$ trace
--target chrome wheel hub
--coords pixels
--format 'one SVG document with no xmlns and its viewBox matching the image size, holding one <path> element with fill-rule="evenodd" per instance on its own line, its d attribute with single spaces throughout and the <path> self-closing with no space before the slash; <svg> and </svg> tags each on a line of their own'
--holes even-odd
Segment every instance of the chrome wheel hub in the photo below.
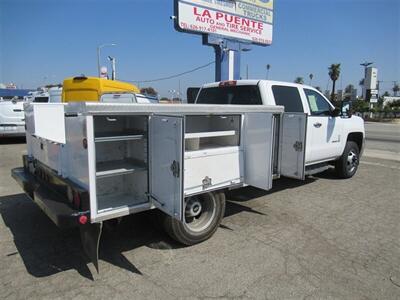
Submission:
<svg viewBox="0 0 400 300">
<path fill-rule="evenodd" d="M 210 193 L 207 194 L 199 195 L 187 198 L 185 208 L 184 224 L 190 231 L 195 232 L 200 232 L 206 229 L 211 224 L 215 217 L 216 213 L 216 201 L 214 195 Z"/>
<path fill-rule="evenodd" d="M 347 159 L 347 169 L 349 172 L 353 172 L 357 167 L 359 162 L 357 154 L 356 154 L 353 150 L 349 152 Z"/>
</svg>

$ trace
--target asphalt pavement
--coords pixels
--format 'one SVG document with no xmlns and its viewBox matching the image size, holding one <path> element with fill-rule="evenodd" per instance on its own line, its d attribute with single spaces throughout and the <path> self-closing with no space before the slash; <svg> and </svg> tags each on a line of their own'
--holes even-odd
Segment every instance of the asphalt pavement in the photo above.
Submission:
<svg viewBox="0 0 400 300">
<path fill-rule="evenodd" d="M 214 236 L 206 242 L 190 247 L 183 247 L 173 241 L 152 223 L 152 214 L 144 213 L 126 218 L 115 231 L 106 231 L 102 240 L 100 252 L 100 274 L 96 274 L 93 267 L 82 253 L 78 232 L 74 230 L 59 230 L 23 192 L 10 176 L 10 169 L 21 165 L 21 157 L 26 147 L 23 141 L 7 140 L 0 141 L 0 299 L 111 299 L 202 299 L 221 298 L 278 299 L 400 299 L 400 206 L 399 202 L 400 182 L 400 161 L 383 159 L 380 154 L 396 156 L 398 152 L 398 127 L 384 124 L 367 124 L 367 155 L 363 158 L 357 175 L 349 180 L 338 180 L 331 171 L 309 178 L 304 182 L 286 179 L 277 180 L 272 191 L 266 192 L 252 188 L 240 189 L 228 195 L 227 211 L 221 226 Z"/>
</svg>

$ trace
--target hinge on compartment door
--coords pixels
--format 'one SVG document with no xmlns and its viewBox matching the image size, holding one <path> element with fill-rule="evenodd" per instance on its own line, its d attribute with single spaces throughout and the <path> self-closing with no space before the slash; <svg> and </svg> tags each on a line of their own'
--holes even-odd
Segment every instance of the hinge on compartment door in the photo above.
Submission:
<svg viewBox="0 0 400 300">
<path fill-rule="evenodd" d="M 174 160 L 172 164 L 171 165 L 171 170 L 173 174 L 174 177 L 179 178 L 180 173 L 180 169 L 179 162 L 178 162 Z"/>
<path fill-rule="evenodd" d="M 296 142 L 293 146 L 295 150 L 295 151 L 299 152 L 303 151 L 303 143 L 299 141 L 296 141 Z"/>
</svg>

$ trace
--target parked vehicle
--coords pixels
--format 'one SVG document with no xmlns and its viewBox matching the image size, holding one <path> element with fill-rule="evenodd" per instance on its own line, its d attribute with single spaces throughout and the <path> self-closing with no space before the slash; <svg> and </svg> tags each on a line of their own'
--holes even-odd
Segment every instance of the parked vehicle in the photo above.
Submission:
<svg viewBox="0 0 400 300">
<path fill-rule="evenodd" d="M 23 105 L 24 97 L 30 92 L 29 90 L 13 89 L 0 89 L 0 137 L 21 137 L 25 136 L 25 118 L 23 110 Z"/>
<path fill-rule="evenodd" d="M 341 113 L 311 88 L 285 83 L 243 81 L 215 83 L 204 86 L 197 97 L 197 104 L 145 104 L 127 105 L 123 103 L 77 102 L 54 104 L 31 103 L 25 105 L 27 124 L 27 155 L 23 157 L 24 167 L 12 169 L 12 175 L 28 194 L 58 227 L 79 227 L 85 252 L 98 270 L 98 250 L 103 222 L 151 209 L 157 209 L 162 212 L 162 223 L 169 235 L 181 243 L 191 245 L 201 242 L 211 237 L 217 229 L 224 215 L 225 207 L 225 191 L 249 185 L 266 190 L 272 189 L 274 179 L 284 176 L 303 180 L 305 176 L 323 170 L 326 162 L 334 161 L 341 177 L 350 177 L 355 174 L 363 145 L 364 131 L 363 124 L 344 109 Z M 320 133 L 314 129 L 321 129 L 321 136 L 329 138 L 324 145 L 320 139 Z M 331 144 L 343 145 L 344 149 L 331 148 Z M 93 93 L 99 95 L 100 86 Z M 315 152 L 322 152 L 319 158 Z"/>
<path fill-rule="evenodd" d="M 77 102 L 88 101 L 108 103 L 138 103 L 142 104 L 149 103 L 157 103 L 159 102 L 157 97 L 141 94 L 139 89 L 134 85 L 124 82 L 113 80 L 103 79 L 95 77 L 80 77 L 69 78 L 64 81 L 63 86 L 64 87 L 62 97 L 62 102 Z"/>
<path fill-rule="evenodd" d="M 0 137 L 25 137 L 25 118 L 23 108 L 23 100 L 19 99 L 15 99 L 11 100 L 4 100 L 0 101 Z"/>
</svg>

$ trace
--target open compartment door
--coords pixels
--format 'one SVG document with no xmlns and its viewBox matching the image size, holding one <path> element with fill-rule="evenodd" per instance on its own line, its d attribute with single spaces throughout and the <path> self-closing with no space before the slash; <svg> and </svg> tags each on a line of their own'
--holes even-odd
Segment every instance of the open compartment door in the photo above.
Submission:
<svg viewBox="0 0 400 300">
<path fill-rule="evenodd" d="M 244 179 L 245 183 L 261 189 L 268 190 L 272 188 L 272 172 L 273 126 L 273 118 L 272 113 L 249 113 L 245 115 L 243 135 L 244 139 L 245 168 L 245 174 Z"/>
<path fill-rule="evenodd" d="M 304 180 L 305 176 L 305 149 L 306 143 L 307 121 L 307 115 L 303 113 L 284 113 L 282 117 L 282 124 L 280 150 L 280 175 L 291 178 Z"/>
<path fill-rule="evenodd" d="M 184 126 L 182 117 L 154 115 L 150 119 L 149 145 L 150 181 L 150 198 L 155 206 L 167 214 L 179 220 L 182 220 L 183 192 L 182 180 L 183 174 L 183 168 Z"/>
</svg>

